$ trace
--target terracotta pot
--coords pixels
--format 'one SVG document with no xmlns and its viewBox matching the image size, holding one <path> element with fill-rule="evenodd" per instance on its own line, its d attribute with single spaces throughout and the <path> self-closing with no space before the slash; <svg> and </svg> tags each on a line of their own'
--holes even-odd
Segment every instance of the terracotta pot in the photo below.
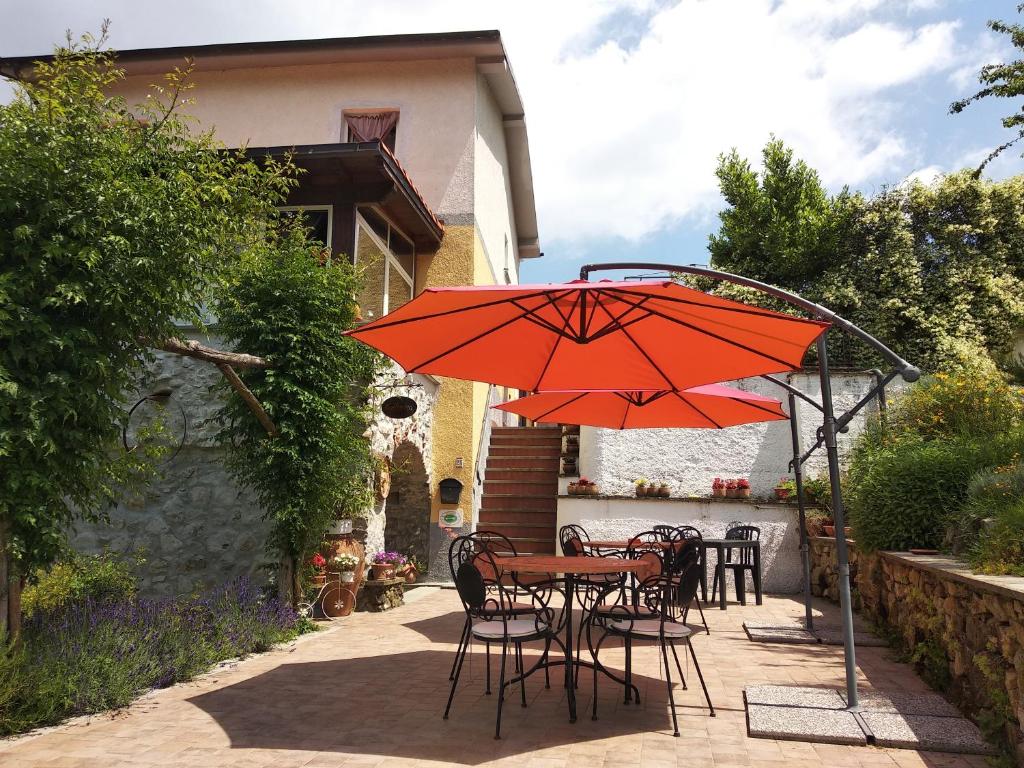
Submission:
<svg viewBox="0 0 1024 768">
<path fill-rule="evenodd" d="M 733 489 L 725 488 L 725 494 L 726 498 L 736 498 L 737 496 L 738 489 Z"/>
<path fill-rule="evenodd" d="M 588 485 L 587 488 L 587 494 L 590 495 L 595 496 L 599 495 L 599 488 L 595 485 Z"/>
<path fill-rule="evenodd" d="M 788 500 L 791 495 L 790 489 L 786 488 L 775 488 L 774 491 L 775 498 L 779 500 Z"/>
<path fill-rule="evenodd" d="M 718 498 L 724 498 L 726 495 L 726 488 L 712 488 L 712 496 Z"/>
<path fill-rule="evenodd" d="M 659 487 L 657 495 L 662 498 L 669 498 L 671 493 L 670 489 L 667 485 L 663 485 Z"/>
<path fill-rule="evenodd" d="M 578 485 L 575 483 L 569 483 L 567 487 L 567 491 L 568 495 L 575 496 L 578 492 Z"/>
<path fill-rule="evenodd" d="M 835 525 L 826 524 L 822 526 L 824 532 L 826 536 L 831 537 L 835 537 Z"/>
<path fill-rule="evenodd" d="M 371 567 L 371 575 L 374 580 L 389 579 L 394 577 L 395 569 L 395 565 L 392 563 L 374 563 Z"/>
<path fill-rule="evenodd" d="M 311 578 L 311 586 L 318 587 L 323 587 L 326 583 L 326 574 L 322 572 L 318 572 Z"/>
<path fill-rule="evenodd" d="M 736 491 L 736 498 L 751 498 L 751 488 L 737 488 Z"/>
<path fill-rule="evenodd" d="M 647 485 L 636 485 L 635 488 L 635 493 L 637 497 L 643 497 L 647 495 Z"/>
</svg>

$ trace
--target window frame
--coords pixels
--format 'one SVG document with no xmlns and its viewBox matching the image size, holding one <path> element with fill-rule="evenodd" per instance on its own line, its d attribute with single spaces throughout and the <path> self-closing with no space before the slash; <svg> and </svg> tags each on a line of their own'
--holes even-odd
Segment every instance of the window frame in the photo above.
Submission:
<svg viewBox="0 0 1024 768">
<path fill-rule="evenodd" d="M 355 210 L 355 219 L 352 262 L 358 269 L 359 263 L 359 231 L 361 227 L 379 249 L 385 254 L 384 265 L 384 278 L 381 317 L 390 313 L 390 285 L 392 268 L 396 269 L 400 278 L 409 286 L 410 300 L 415 297 L 416 246 L 413 240 L 409 237 L 385 214 L 376 206 L 357 206 Z M 411 246 L 413 272 L 410 276 L 401 264 L 390 247 L 392 232 L 396 232 L 398 236 Z M 362 214 L 362 208 L 368 208 L 387 225 L 388 236 L 386 241 L 382 239 Z"/>
<path fill-rule="evenodd" d="M 334 206 L 331 204 L 312 204 L 308 205 L 294 205 L 276 206 L 277 210 L 283 212 L 308 211 L 326 211 L 327 215 L 327 240 L 326 247 L 333 253 L 333 210 Z"/>
</svg>

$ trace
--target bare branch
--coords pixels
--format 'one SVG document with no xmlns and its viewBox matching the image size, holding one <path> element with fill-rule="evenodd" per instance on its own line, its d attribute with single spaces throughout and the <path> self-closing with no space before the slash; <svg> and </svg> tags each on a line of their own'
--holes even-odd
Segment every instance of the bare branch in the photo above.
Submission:
<svg viewBox="0 0 1024 768">
<path fill-rule="evenodd" d="M 223 363 L 216 364 L 229 383 L 253 412 L 257 419 L 270 437 L 275 437 L 279 434 L 277 428 L 258 400 L 247 387 L 230 365 Z"/>
<path fill-rule="evenodd" d="M 173 337 L 152 345 L 161 350 L 210 362 L 218 366 L 222 364 L 240 368 L 268 368 L 272 366 L 265 358 L 245 353 L 237 353 L 220 350 L 205 346 L 194 340 L 183 340 Z"/>
</svg>

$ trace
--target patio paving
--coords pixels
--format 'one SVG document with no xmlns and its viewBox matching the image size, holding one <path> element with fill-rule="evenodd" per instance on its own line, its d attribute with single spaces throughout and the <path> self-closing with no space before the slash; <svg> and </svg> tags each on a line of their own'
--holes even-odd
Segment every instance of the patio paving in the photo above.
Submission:
<svg viewBox="0 0 1024 768">
<path fill-rule="evenodd" d="M 748 737 L 743 689 L 755 697 L 758 684 L 842 688 L 842 648 L 824 645 L 775 645 L 749 642 L 743 621 L 790 623 L 804 610 L 796 598 L 766 596 L 764 604 L 705 611 L 712 635 L 695 634 L 694 643 L 718 716 L 709 718 L 695 675 L 687 673 L 690 688 L 675 691 L 682 738 L 674 738 L 656 649 L 645 646 L 634 651 L 634 676 L 642 694 L 642 706 L 623 705 L 621 689 L 602 679 L 598 689 L 599 720 L 590 720 L 591 676 L 584 670 L 580 680 L 578 723 L 569 724 L 560 676 L 553 673 L 551 690 L 544 689 L 542 675 L 527 680 L 528 708 L 520 708 L 518 688 L 508 692 L 500 742 L 493 739 L 495 698 L 483 694 L 483 648 L 467 661 L 450 720 L 441 719 L 448 691 L 447 679 L 463 619 L 458 599 L 451 590 L 429 590 L 413 597 L 406 606 L 384 614 L 356 614 L 294 644 L 218 670 L 194 682 L 147 695 L 123 712 L 82 719 L 35 734 L 0 742 L 0 766 L 18 768 L 178 766 L 185 768 L 212 766 L 340 768 L 344 767 L 517 766 L 528 768 L 605 768 L 730 767 L 932 766 L 948 768 L 985 767 L 984 757 L 871 746 L 826 744 Z M 858 660 L 864 689 L 919 694 L 929 691 L 907 666 L 895 662 L 887 648 L 859 648 Z M 901 697 L 875 697 L 873 710 L 880 722 L 892 714 Z M 602 650 L 605 664 L 622 665 L 621 649 Z M 836 609 L 825 603 L 815 605 L 829 622 L 839 623 Z M 892 743 L 902 738 L 897 726 Z"/>
</svg>

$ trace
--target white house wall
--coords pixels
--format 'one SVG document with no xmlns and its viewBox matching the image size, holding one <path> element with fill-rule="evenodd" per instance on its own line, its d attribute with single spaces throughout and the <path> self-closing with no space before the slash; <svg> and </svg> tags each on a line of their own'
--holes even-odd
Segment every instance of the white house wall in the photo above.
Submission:
<svg viewBox="0 0 1024 768">
<path fill-rule="evenodd" d="M 611 430 L 582 427 L 580 441 L 580 468 L 582 475 L 596 482 L 604 495 L 633 495 L 635 478 L 643 477 L 666 482 L 675 496 L 710 494 L 712 480 L 716 477 L 749 479 L 754 495 L 768 496 L 780 477 L 790 474 L 788 464 L 792 456 L 790 427 L 788 420 L 718 429 L 671 429 Z M 854 405 L 874 384 L 869 373 L 837 373 L 832 376 L 833 396 L 837 414 Z M 805 448 L 814 443 L 821 420 L 820 413 L 798 399 L 802 443 Z M 786 393 L 778 386 L 759 377 L 734 383 L 738 388 L 786 401 Z M 868 415 L 877 412 L 876 403 L 871 403 L 851 422 L 849 433 L 839 435 L 841 457 L 845 456 L 852 441 L 862 430 Z M 817 374 L 799 374 L 792 377 L 792 383 L 812 398 L 820 401 Z M 812 477 L 827 470 L 824 452 L 819 450 L 805 466 L 805 474 Z M 889 389 L 890 397 L 900 388 L 895 382 Z"/>
<path fill-rule="evenodd" d="M 508 267 L 510 282 L 518 283 L 516 260 L 517 238 L 512 212 L 511 189 L 509 181 L 508 160 L 502 113 L 483 77 L 477 76 L 475 151 L 473 155 L 475 168 L 474 199 L 474 211 L 477 231 L 497 284 L 504 284 L 504 270 Z M 506 247 L 508 256 L 506 263 Z"/>
</svg>

